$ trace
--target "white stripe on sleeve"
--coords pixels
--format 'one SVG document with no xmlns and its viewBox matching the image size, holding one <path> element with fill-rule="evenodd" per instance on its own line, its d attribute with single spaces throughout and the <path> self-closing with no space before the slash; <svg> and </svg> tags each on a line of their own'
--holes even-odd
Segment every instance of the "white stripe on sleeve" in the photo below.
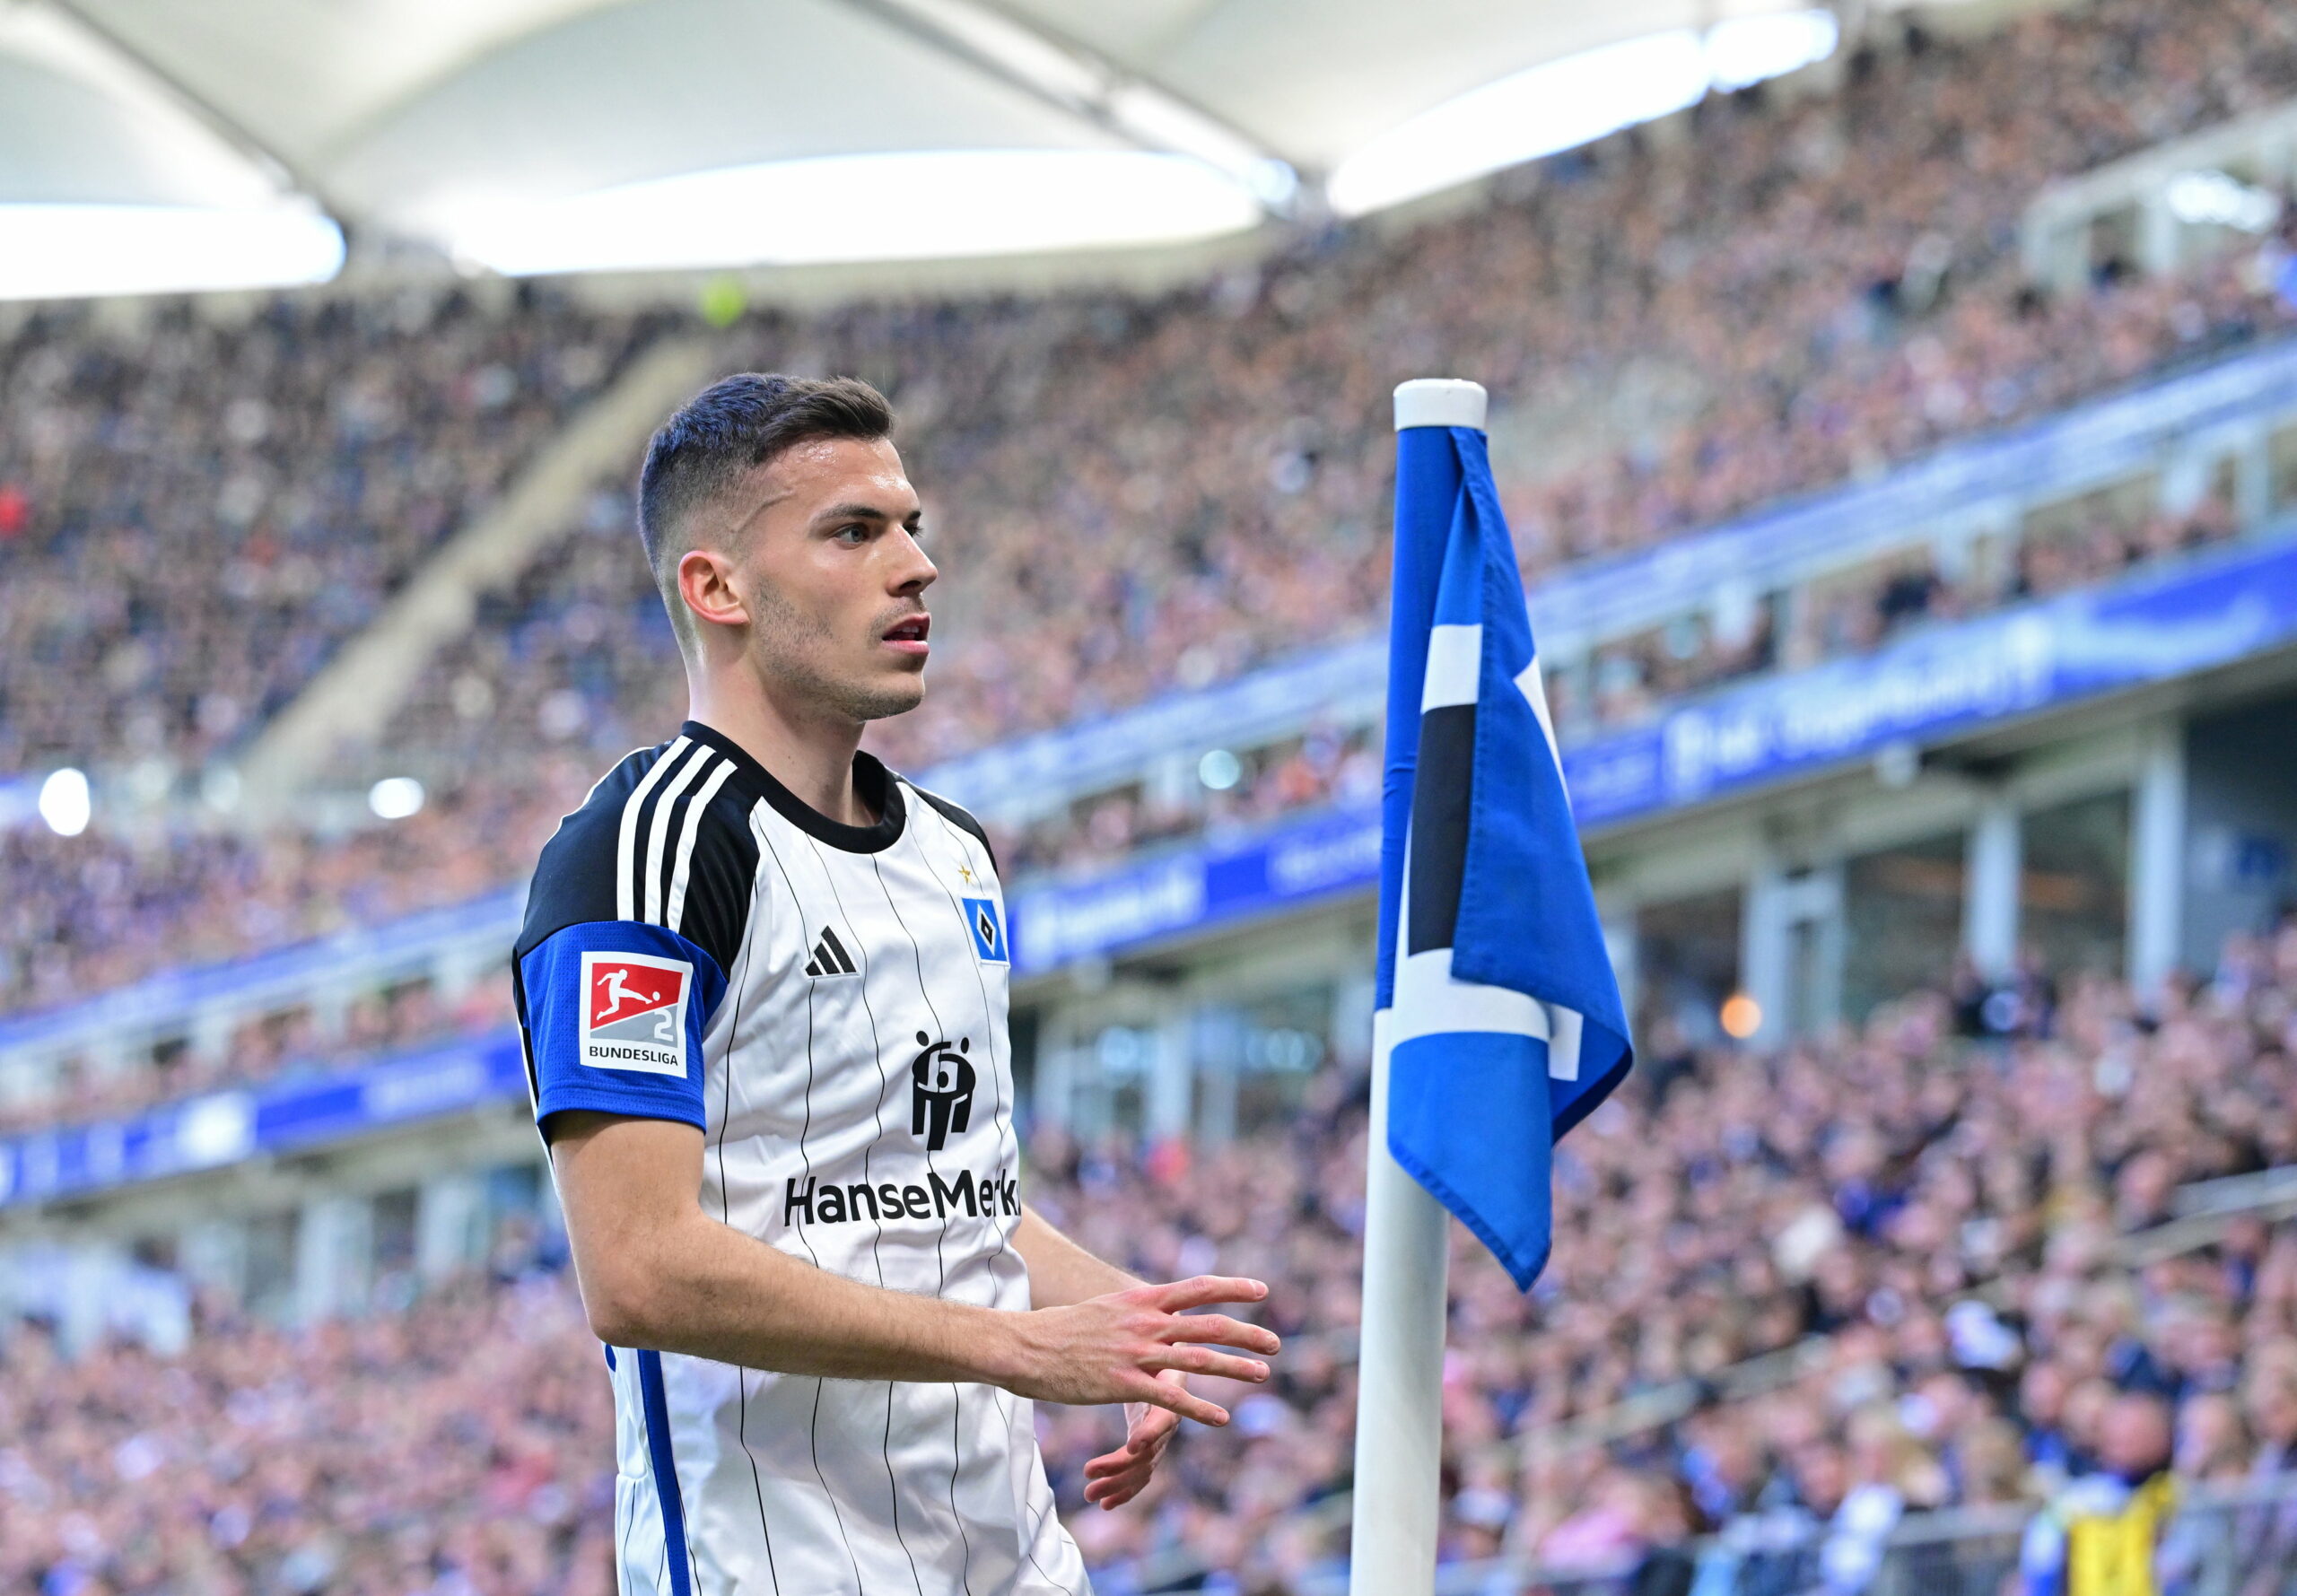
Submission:
<svg viewBox="0 0 2297 1596">
<path fill-rule="evenodd" d="M 662 868 L 670 832 L 669 813 L 681 794 L 690 789 L 715 758 L 709 749 L 698 746 L 679 771 L 664 786 L 648 819 L 644 873 L 643 920 L 662 924 Z"/>
<path fill-rule="evenodd" d="M 677 931 L 687 892 L 692 857 L 703 814 L 736 767 L 731 761 L 722 761 L 689 802 L 675 855 L 669 891 L 662 923 L 673 931 Z"/>
<path fill-rule="evenodd" d="M 636 826 L 646 799 L 652 789 L 693 744 L 683 734 L 671 742 L 659 759 L 626 799 L 619 828 L 617 851 L 617 919 L 635 920 L 637 909 L 633 862 Z"/>
</svg>

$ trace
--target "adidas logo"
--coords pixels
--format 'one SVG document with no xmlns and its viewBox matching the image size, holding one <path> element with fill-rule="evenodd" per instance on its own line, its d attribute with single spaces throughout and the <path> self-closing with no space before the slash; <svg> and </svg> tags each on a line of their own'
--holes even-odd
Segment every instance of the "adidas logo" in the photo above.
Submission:
<svg viewBox="0 0 2297 1596">
<path fill-rule="evenodd" d="M 854 975 L 859 972 L 851 956 L 833 929 L 825 927 L 813 951 L 811 962 L 805 967 L 805 974 L 817 978 Z"/>
</svg>

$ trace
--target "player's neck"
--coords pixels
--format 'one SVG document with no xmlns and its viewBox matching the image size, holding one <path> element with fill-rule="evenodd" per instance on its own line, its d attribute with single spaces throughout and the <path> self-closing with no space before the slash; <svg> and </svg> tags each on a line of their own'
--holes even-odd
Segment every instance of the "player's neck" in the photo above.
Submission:
<svg viewBox="0 0 2297 1596">
<path fill-rule="evenodd" d="M 868 811 L 858 796 L 852 771 L 862 728 L 834 718 L 795 715 L 766 693 L 724 691 L 722 685 L 689 675 L 690 717 L 730 738 L 800 800 L 831 820 L 852 825 L 873 825 L 879 816 Z"/>
</svg>

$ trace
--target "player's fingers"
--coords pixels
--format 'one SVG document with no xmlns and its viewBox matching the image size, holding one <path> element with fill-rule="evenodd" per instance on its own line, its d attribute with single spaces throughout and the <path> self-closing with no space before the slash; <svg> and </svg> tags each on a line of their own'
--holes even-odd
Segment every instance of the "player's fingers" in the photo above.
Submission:
<svg viewBox="0 0 2297 1596">
<path fill-rule="evenodd" d="M 1127 1457 L 1113 1453 L 1094 1460 L 1087 1465 L 1085 1494 L 1089 1500 L 1096 1500 L 1121 1491 L 1129 1496 L 1144 1486 L 1153 1472 L 1154 1459 L 1147 1457 Z"/>
<path fill-rule="evenodd" d="M 1272 1356 L 1280 1350 L 1280 1339 L 1271 1330 L 1220 1314 L 1175 1314 L 1165 1333 L 1167 1340 L 1219 1344 Z"/>
<path fill-rule="evenodd" d="M 1128 1454 L 1120 1452 L 1105 1454 L 1089 1461 L 1082 1471 L 1087 1485 L 1122 1479 L 1137 1474 L 1144 1478 L 1155 1466 L 1159 1453 Z"/>
<path fill-rule="evenodd" d="M 1087 1461 L 1082 1471 L 1087 1481 L 1104 1479 L 1125 1473 L 1140 1467 L 1144 1459 L 1127 1448 L 1103 1454 Z"/>
<path fill-rule="evenodd" d="M 1136 1497 L 1148 1483 L 1146 1477 L 1105 1483 L 1096 1487 L 1089 1487 L 1085 1494 L 1087 1501 L 1106 1511 L 1121 1506 Z"/>
<path fill-rule="evenodd" d="M 1217 1427 L 1227 1425 L 1230 1417 L 1226 1409 L 1176 1385 L 1141 1375 L 1126 1400 L 1145 1402 L 1200 1423 Z"/>
<path fill-rule="evenodd" d="M 1263 1300 L 1269 1293 L 1265 1283 L 1253 1278 L 1209 1276 L 1197 1276 L 1159 1287 L 1156 1304 L 1166 1312 L 1176 1313 L 1215 1303 L 1251 1303 Z"/>
<path fill-rule="evenodd" d="M 1186 1343 L 1167 1347 L 1145 1367 L 1175 1370 L 1192 1374 L 1205 1374 L 1252 1383 L 1266 1382 L 1270 1372 L 1267 1365 L 1257 1360 L 1218 1352 L 1205 1347 Z"/>
</svg>

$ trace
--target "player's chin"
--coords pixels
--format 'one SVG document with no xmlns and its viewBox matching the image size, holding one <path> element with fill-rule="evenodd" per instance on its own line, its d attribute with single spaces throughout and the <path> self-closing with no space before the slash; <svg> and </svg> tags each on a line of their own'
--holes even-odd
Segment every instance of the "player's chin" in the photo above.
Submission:
<svg viewBox="0 0 2297 1596">
<path fill-rule="evenodd" d="M 921 665 L 913 670 L 881 675 L 856 695 L 860 720 L 870 720 L 900 715 L 918 707 L 927 694 Z"/>
</svg>

